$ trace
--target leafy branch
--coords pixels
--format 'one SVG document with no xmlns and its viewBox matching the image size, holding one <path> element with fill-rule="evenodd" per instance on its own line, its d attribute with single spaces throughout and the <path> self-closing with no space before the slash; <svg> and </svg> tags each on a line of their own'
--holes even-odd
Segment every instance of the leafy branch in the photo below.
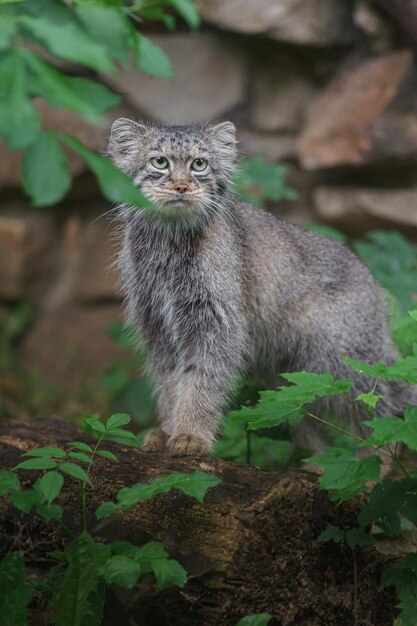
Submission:
<svg viewBox="0 0 417 626">
<path fill-rule="evenodd" d="M 107 158 L 95 154 L 74 137 L 65 136 L 43 129 L 37 104 L 40 97 L 56 108 L 69 109 L 90 123 L 104 125 L 103 115 L 120 103 L 120 96 L 114 93 L 100 80 L 104 74 L 117 72 L 120 66 L 134 66 L 154 77 L 168 79 L 173 75 L 171 64 L 164 51 L 137 30 L 136 24 L 144 19 L 161 21 L 171 28 L 175 25 L 175 18 L 165 12 L 171 6 L 193 29 L 199 26 L 199 16 L 193 0 L 152 0 L 125 5 L 122 1 L 98 0 L 92 3 L 81 0 L 28 0 L 0 3 L 0 135 L 11 151 L 24 151 L 22 166 L 22 186 L 35 206 L 47 206 L 62 200 L 71 186 L 71 176 L 62 143 L 82 157 L 97 178 L 101 192 L 110 202 L 126 202 L 134 206 L 143 207 L 146 201 L 130 179 L 119 171 Z"/>
</svg>

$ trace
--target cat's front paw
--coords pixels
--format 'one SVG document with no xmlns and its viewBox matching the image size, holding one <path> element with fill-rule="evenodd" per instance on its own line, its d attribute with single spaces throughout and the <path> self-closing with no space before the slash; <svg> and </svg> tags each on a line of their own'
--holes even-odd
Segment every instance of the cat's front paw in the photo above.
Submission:
<svg viewBox="0 0 417 626">
<path fill-rule="evenodd" d="M 169 439 L 168 446 L 168 451 L 171 456 L 206 456 L 210 453 L 211 447 L 209 443 L 206 440 L 199 436 L 187 433 L 181 433 Z"/>
<path fill-rule="evenodd" d="M 162 452 L 166 449 L 168 438 L 167 433 L 161 429 L 156 429 L 151 431 L 145 436 L 143 446 L 143 450 L 147 452 Z"/>
</svg>

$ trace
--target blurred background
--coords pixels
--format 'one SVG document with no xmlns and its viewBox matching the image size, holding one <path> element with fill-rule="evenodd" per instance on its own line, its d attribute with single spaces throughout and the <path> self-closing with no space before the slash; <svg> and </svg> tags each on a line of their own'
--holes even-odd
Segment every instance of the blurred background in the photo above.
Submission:
<svg viewBox="0 0 417 626">
<path fill-rule="evenodd" d="M 83 153 L 64 147 L 44 155 L 42 142 L 10 139 L 10 121 L 20 105 L 15 125 L 26 119 L 22 102 L 29 103 L 44 137 L 75 136 L 90 152 L 104 153 L 111 123 L 117 116 L 153 120 L 166 124 L 189 124 L 211 120 L 232 120 L 237 126 L 243 162 L 236 180 L 237 191 L 286 220 L 320 230 L 353 246 L 391 295 L 393 330 L 417 300 L 417 75 L 414 58 L 417 41 L 417 1 L 408 0 L 203 0 L 195 6 L 190 0 L 155 2 L 66 2 L 62 0 L 39 0 L 35 2 L 5 3 L 0 7 L 0 79 L 6 71 L 0 92 L 0 214 L 0 417 L 62 416 L 73 420 L 84 414 L 126 412 L 134 416 L 138 431 L 150 426 L 155 412 L 149 381 L 143 373 L 143 355 L 135 353 L 131 336 L 124 331 L 118 272 L 113 265 L 118 244 L 109 201 L 105 199 Z M 136 63 L 126 63 L 120 10 L 136 34 Z M 90 60 L 86 35 L 110 54 L 112 67 Z M 66 51 L 64 40 L 73 17 L 84 34 Z M 231 440 L 234 459 L 242 455 L 232 433 L 221 453 L 227 457 Z M 105 86 L 88 90 L 81 77 Z M 249 385 L 239 401 L 250 401 L 254 396 Z M 23 62 L 10 71 L 11 53 Z M 23 101 L 19 79 L 27 78 Z M 67 163 L 59 169 L 62 149 Z M 281 441 L 283 457 L 291 453 Z M 82 92 L 84 105 L 73 99 Z M 84 44 L 85 56 L 74 52 Z M 68 167 L 73 182 L 64 176 Z"/>
</svg>

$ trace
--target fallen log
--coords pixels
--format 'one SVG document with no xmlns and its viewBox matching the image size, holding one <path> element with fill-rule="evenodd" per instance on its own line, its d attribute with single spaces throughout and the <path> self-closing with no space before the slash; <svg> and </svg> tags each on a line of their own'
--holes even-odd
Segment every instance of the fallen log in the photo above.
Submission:
<svg viewBox="0 0 417 626">
<path fill-rule="evenodd" d="M 265 471 L 255 467 L 213 459 L 175 459 L 157 454 L 146 454 L 135 448 L 105 443 L 119 458 L 118 464 L 99 457 L 92 473 L 93 487 L 88 494 L 88 526 L 94 536 L 109 540 L 124 539 L 139 545 L 151 540 L 162 541 L 172 557 L 181 562 L 188 572 L 188 582 L 182 590 L 174 586 L 159 592 L 150 574 L 129 591 L 113 586 L 108 593 L 103 624 L 115 626 L 204 626 L 219 625 L 232 626 L 243 616 L 252 613 L 268 612 L 274 616 L 270 626 L 393 626 L 395 599 L 390 589 L 378 591 L 382 570 L 393 560 L 370 546 L 353 552 L 336 543 L 317 544 L 316 537 L 331 523 L 347 529 L 355 525 L 359 501 L 338 506 L 330 502 L 326 494 L 318 490 L 316 475 L 300 470 Z M 2 559 L 10 550 L 23 549 L 30 572 L 40 574 L 52 564 L 46 555 L 49 550 L 58 550 L 70 540 L 62 525 L 56 522 L 45 522 L 33 514 L 23 514 L 15 509 L 7 498 L 0 498 L 0 543 Z M 101 503 L 113 499 L 120 488 L 175 472 L 190 472 L 198 469 L 214 473 L 222 480 L 218 486 L 209 490 L 202 504 L 175 490 L 144 503 L 123 514 L 116 514 L 100 527 L 93 513 Z M 22 422 L 4 421 L 0 423 L 0 467 L 7 470 L 18 463 L 22 453 L 32 448 L 47 445 L 60 445 L 75 438 L 89 442 L 88 438 L 76 427 L 65 422 L 51 419 Z M 82 517 L 79 481 L 68 478 L 58 501 L 64 510 L 63 525 L 74 532 L 81 531 Z M 47 623 L 46 607 L 31 606 L 31 626 Z M 21 471 L 23 485 L 30 486 L 37 476 L 37 472 Z"/>
</svg>

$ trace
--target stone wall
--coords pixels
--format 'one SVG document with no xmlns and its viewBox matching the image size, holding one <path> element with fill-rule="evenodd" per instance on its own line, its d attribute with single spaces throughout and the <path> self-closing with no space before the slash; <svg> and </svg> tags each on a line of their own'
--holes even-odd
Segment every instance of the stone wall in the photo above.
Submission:
<svg viewBox="0 0 417 626">
<path fill-rule="evenodd" d="M 242 154 L 260 154 L 288 165 L 288 181 L 300 193 L 299 201 L 268 207 L 286 219 L 301 222 L 323 221 L 355 236 L 371 228 L 397 228 L 415 238 L 417 231 L 417 75 L 413 53 L 417 40 L 417 11 L 415 1 L 395 0 L 395 12 L 386 0 L 201 0 L 204 23 L 200 34 L 189 33 L 183 28 L 174 33 L 149 33 L 171 58 L 175 74 L 174 80 L 156 80 L 137 70 L 125 70 L 102 78 L 116 91 L 125 95 L 124 104 L 99 126 L 89 124 L 68 111 L 55 109 L 41 99 L 36 103 L 45 127 L 75 134 L 94 150 L 104 150 L 111 120 L 120 115 L 153 119 L 163 123 L 190 123 L 213 119 L 231 119 L 237 124 Z M 117 245 L 108 212 L 111 208 L 100 197 L 94 180 L 77 156 L 69 155 L 75 185 L 66 200 L 52 210 L 31 209 L 18 187 L 19 154 L 11 154 L 0 144 L 0 313 L 9 310 L 21 299 L 32 303 L 35 319 L 20 345 L 21 364 L 61 388 L 71 388 L 77 363 L 83 362 L 82 376 L 105 369 L 114 355 L 124 353 L 105 337 L 105 325 L 120 318 L 121 310 L 117 271 L 112 267 Z"/>
</svg>

